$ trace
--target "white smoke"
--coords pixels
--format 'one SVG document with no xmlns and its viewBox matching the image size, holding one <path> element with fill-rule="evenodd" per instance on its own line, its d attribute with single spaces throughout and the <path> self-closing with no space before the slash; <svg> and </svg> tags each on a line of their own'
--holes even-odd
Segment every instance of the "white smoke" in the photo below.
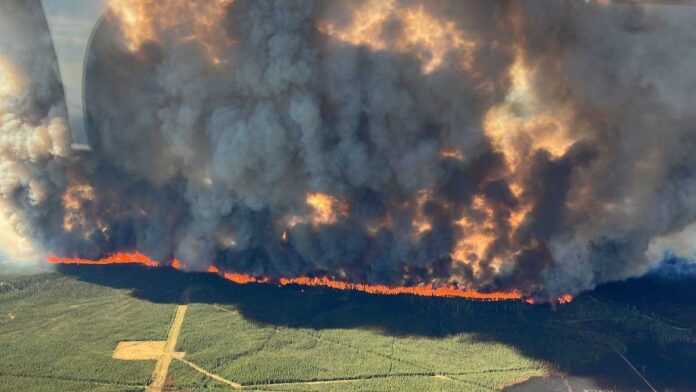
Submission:
<svg viewBox="0 0 696 392">
<path fill-rule="evenodd" d="M 55 56 L 41 6 L 38 1 L 7 1 L 0 4 L 0 245 L 3 258 L 17 261 L 37 263 L 41 261 L 42 246 L 35 241 L 41 229 L 40 224 L 51 202 L 62 186 L 63 176 L 60 160 L 69 154 L 70 135 L 66 120 L 66 114 Z"/>
</svg>

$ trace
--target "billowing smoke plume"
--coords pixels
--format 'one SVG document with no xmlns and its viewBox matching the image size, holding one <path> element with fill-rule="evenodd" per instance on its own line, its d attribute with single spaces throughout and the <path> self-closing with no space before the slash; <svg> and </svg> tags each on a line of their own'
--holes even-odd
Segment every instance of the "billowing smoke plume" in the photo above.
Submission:
<svg viewBox="0 0 696 392">
<path fill-rule="evenodd" d="M 69 153 L 70 135 L 66 122 L 67 115 L 56 57 L 40 1 L 8 0 L 0 3 L 0 254 L 4 258 L 26 261 L 37 257 L 35 245 L 52 242 L 44 228 L 52 226 L 64 186 L 66 173 L 65 159 Z"/>
<path fill-rule="evenodd" d="M 9 187 L 3 170 L 2 202 L 9 206 L 21 233 L 61 255 L 97 258 L 116 251 L 137 249 L 156 260 L 180 259 L 190 269 L 203 270 L 213 263 L 221 269 L 268 277 L 327 276 L 347 281 L 401 285 L 451 285 L 474 290 L 517 290 L 542 299 L 582 291 L 601 283 L 643 274 L 652 262 L 645 254 L 653 240 L 670 236 L 696 221 L 696 117 L 691 96 L 696 89 L 694 7 L 618 5 L 580 1 L 404 1 L 115 0 L 93 37 L 86 70 L 86 102 L 91 153 L 72 157 L 70 165 L 60 165 L 64 145 L 54 141 L 34 157 L 27 148 L 6 149 L 7 135 L 33 136 L 35 127 L 12 128 L 3 120 L 2 164 L 23 166 L 42 186 L 37 197 L 26 176 Z M 20 114 L 43 108 L 32 124 L 52 124 L 51 105 L 32 105 L 29 99 Z"/>
</svg>

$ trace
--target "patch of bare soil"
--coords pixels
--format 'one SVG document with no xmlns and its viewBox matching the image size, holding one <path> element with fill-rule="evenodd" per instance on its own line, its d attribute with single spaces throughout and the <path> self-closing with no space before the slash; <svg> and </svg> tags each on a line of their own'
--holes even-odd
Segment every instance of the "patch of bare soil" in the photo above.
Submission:
<svg viewBox="0 0 696 392">
<path fill-rule="evenodd" d="M 166 342 L 162 341 L 127 341 L 118 343 L 112 355 L 112 358 L 120 360 L 158 360 L 163 356 Z"/>
</svg>

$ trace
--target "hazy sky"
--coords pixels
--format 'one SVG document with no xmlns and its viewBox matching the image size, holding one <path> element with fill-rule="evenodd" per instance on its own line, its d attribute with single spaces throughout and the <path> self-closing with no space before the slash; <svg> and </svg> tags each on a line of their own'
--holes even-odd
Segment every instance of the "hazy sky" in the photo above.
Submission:
<svg viewBox="0 0 696 392">
<path fill-rule="evenodd" d="M 105 8 L 106 0 L 42 0 L 55 45 L 65 86 L 73 133 L 77 142 L 84 142 L 84 134 L 82 104 L 82 81 L 83 61 L 87 44 L 91 31 Z"/>
</svg>

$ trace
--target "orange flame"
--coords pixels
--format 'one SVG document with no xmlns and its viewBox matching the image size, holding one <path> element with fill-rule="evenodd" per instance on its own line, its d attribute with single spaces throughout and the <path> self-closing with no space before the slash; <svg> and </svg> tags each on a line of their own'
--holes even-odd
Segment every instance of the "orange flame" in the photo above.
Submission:
<svg viewBox="0 0 696 392">
<path fill-rule="evenodd" d="M 452 253 L 453 259 L 459 262 L 472 265 L 476 274 L 479 271 L 478 262 L 484 259 L 486 252 L 496 239 L 493 226 L 493 218 L 494 212 L 486 203 L 485 199 L 479 196 L 475 196 L 472 205 L 476 210 L 485 215 L 485 222 L 482 223 L 469 221 L 466 216 L 461 217 L 456 223 L 464 233 L 458 240 Z"/>
<path fill-rule="evenodd" d="M 225 29 L 220 26 L 226 14 L 226 9 L 234 0 L 216 0 L 194 1 L 168 0 L 110 0 L 109 5 L 111 16 L 117 19 L 121 27 L 128 49 L 133 52 L 138 51 L 145 42 L 152 41 L 158 41 L 166 33 L 172 34 L 177 40 L 185 42 L 195 42 L 201 45 L 210 60 L 216 64 L 220 62 L 224 47 L 233 43 L 231 39 L 225 34 Z"/>
<path fill-rule="evenodd" d="M 559 304 L 564 304 L 569 303 L 573 300 L 573 296 L 569 294 L 567 294 L 558 298 L 557 300 Z"/>
<path fill-rule="evenodd" d="M 454 52 L 460 55 L 462 68 L 470 68 L 471 56 L 477 45 L 476 41 L 457 28 L 456 24 L 449 20 L 443 20 L 428 12 L 423 6 L 415 7 L 405 7 L 398 4 L 393 0 L 371 0 L 357 5 L 350 5 L 352 13 L 352 23 L 347 26 L 342 26 L 331 21 L 321 21 L 317 27 L 319 31 L 341 41 L 350 43 L 357 46 L 364 45 L 374 50 L 382 50 L 389 49 L 404 53 L 413 53 L 421 60 L 423 72 L 427 74 L 439 68 L 444 62 L 448 54 Z M 402 29 L 397 39 L 391 40 L 385 39 L 383 32 L 389 21 L 395 19 L 400 22 Z"/>
<path fill-rule="evenodd" d="M 53 264 L 91 265 L 103 265 L 126 264 L 138 264 L 150 267 L 158 267 L 162 265 L 158 262 L 153 260 L 139 252 L 118 252 L 99 260 L 93 260 L 77 258 L 65 258 L 52 255 L 48 255 L 48 261 Z"/>
<path fill-rule="evenodd" d="M 330 195 L 321 193 L 310 193 L 307 197 L 307 203 L 314 209 L 314 213 L 311 219 L 312 223 L 316 226 L 327 224 L 332 224 L 336 222 L 341 218 L 348 216 L 348 207 L 346 203 L 339 199 Z"/>
<path fill-rule="evenodd" d="M 431 285 L 415 286 L 406 286 L 394 287 L 383 285 L 375 285 L 355 283 L 351 283 L 333 280 L 327 277 L 300 277 L 298 278 L 280 278 L 278 284 L 282 286 L 290 285 L 313 286 L 327 287 L 339 290 L 349 290 L 366 292 L 370 294 L 391 295 L 395 295 L 404 294 L 422 296 L 449 297 L 454 297 L 479 300 L 499 301 L 504 300 L 519 300 L 523 299 L 522 294 L 516 291 L 506 292 L 495 292 L 487 293 L 443 287 L 436 288 Z"/>
<path fill-rule="evenodd" d="M 310 222 L 313 227 L 317 227 L 334 224 L 340 220 L 346 218 L 349 214 L 349 207 L 347 203 L 341 199 L 328 194 L 316 192 L 306 194 L 306 204 L 311 207 L 312 211 L 309 215 L 301 216 L 294 215 L 288 218 L 286 227 L 291 228 L 298 224 L 306 223 Z M 287 241 L 287 231 L 284 231 L 282 237 L 283 242 Z"/>
<path fill-rule="evenodd" d="M 238 284 L 277 284 L 281 286 L 293 285 L 326 287 L 338 290 L 358 291 L 378 295 L 409 295 L 433 297 L 463 298 L 472 300 L 489 301 L 501 301 L 520 300 L 529 303 L 536 303 L 535 299 L 527 298 L 519 291 L 497 292 L 481 292 L 450 287 L 435 287 L 431 285 L 413 286 L 399 286 L 395 287 L 383 285 L 376 285 L 344 282 L 325 277 L 314 277 L 280 278 L 276 282 L 266 277 L 255 277 L 247 274 L 222 271 L 217 266 L 211 266 L 207 268 L 208 273 L 219 275 L 225 279 Z M 149 267 L 161 267 L 165 265 L 152 259 L 139 252 L 119 252 L 99 260 L 92 260 L 76 258 L 67 258 L 48 255 L 48 261 L 53 264 L 74 265 L 92 265 L 137 264 Z M 556 302 L 562 304 L 571 302 L 573 298 L 570 294 L 558 298 Z M 170 264 L 171 268 L 180 269 L 183 264 L 175 258 Z"/>
<path fill-rule="evenodd" d="M 94 190 L 89 184 L 82 184 L 72 181 L 62 197 L 62 203 L 66 212 L 63 221 L 63 227 L 66 231 L 70 232 L 77 228 L 84 228 L 86 225 L 86 219 L 83 212 L 83 205 L 85 202 L 94 200 L 95 196 Z"/>
</svg>

